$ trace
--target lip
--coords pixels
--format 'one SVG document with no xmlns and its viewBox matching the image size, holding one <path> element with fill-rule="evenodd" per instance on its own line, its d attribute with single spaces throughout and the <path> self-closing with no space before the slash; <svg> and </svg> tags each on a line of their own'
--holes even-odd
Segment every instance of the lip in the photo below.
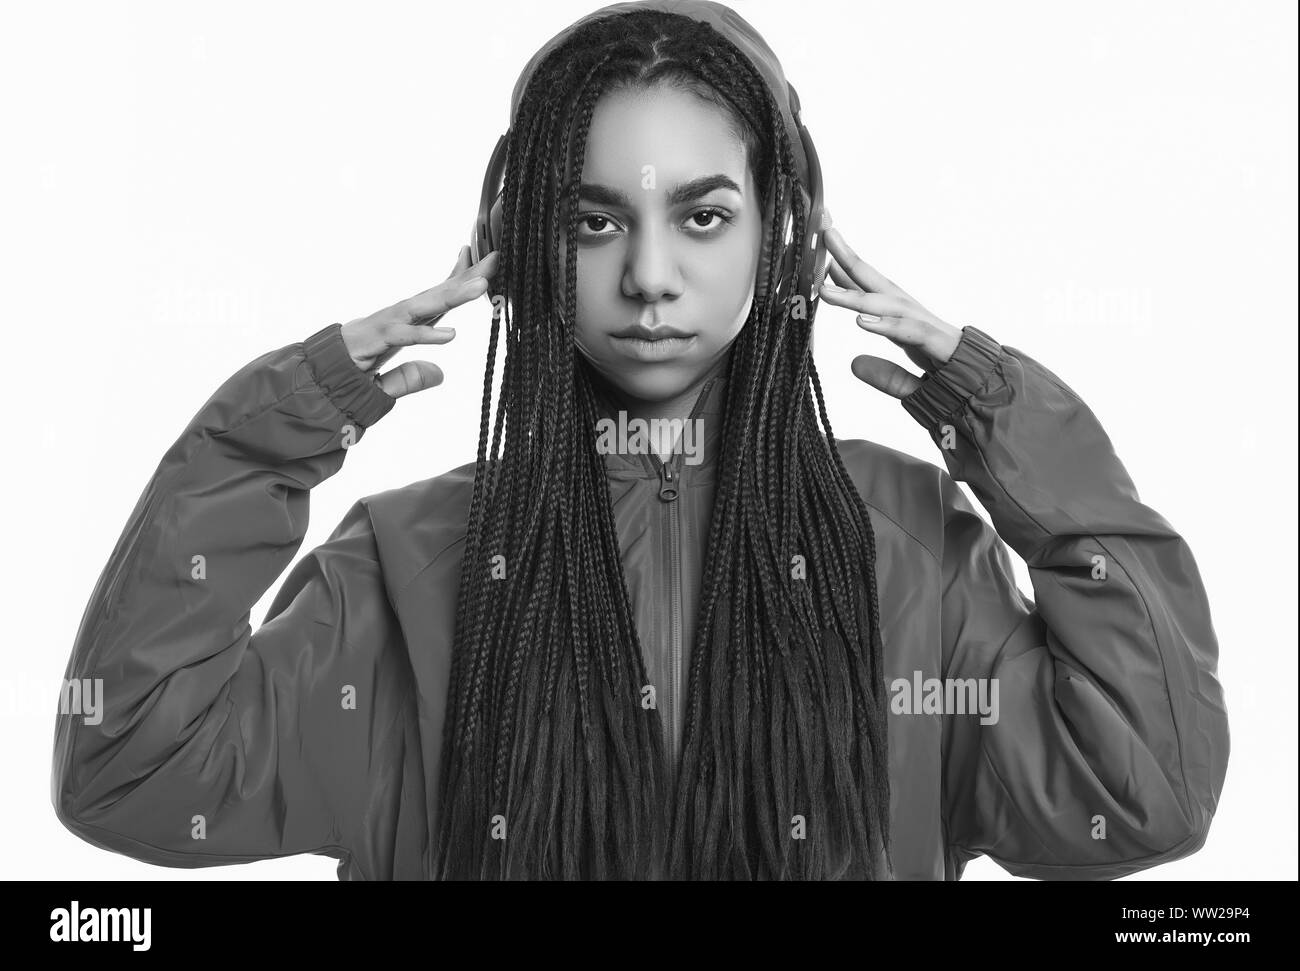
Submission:
<svg viewBox="0 0 1300 971">
<path fill-rule="evenodd" d="M 637 337 L 625 337 L 615 336 L 611 338 L 615 346 L 624 354 L 637 360 L 649 362 L 666 360 L 678 356 L 693 346 L 696 338 L 692 335 L 683 337 L 664 337 L 654 340 L 647 340 Z"/>
<path fill-rule="evenodd" d="M 653 342 L 671 338 L 688 339 L 693 336 L 689 333 L 667 325 L 659 326 L 653 328 L 637 323 L 612 334 L 616 338 L 627 338 Z"/>
</svg>

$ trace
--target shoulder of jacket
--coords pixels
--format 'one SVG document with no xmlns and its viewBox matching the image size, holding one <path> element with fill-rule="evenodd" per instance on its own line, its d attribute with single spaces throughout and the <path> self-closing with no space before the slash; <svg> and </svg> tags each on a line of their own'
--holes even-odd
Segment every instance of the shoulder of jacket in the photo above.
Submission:
<svg viewBox="0 0 1300 971">
<path fill-rule="evenodd" d="M 469 510 L 473 492 L 476 463 L 470 462 L 441 474 L 367 496 L 362 501 L 370 516 L 384 573 L 390 588 L 395 592 L 404 588 L 411 579 L 444 554 L 462 545 L 468 529 Z"/>
<path fill-rule="evenodd" d="M 847 470 L 865 504 L 876 514 L 872 520 L 884 521 L 922 547 L 937 559 L 943 548 L 943 536 L 951 477 L 947 470 L 929 461 L 875 442 L 860 439 L 836 440 L 836 446 Z"/>
</svg>

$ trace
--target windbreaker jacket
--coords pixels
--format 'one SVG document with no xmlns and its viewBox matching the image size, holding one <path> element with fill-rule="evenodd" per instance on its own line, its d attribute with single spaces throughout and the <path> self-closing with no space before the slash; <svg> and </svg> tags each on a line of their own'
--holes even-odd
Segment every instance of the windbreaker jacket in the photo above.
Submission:
<svg viewBox="0 0 1300 971">
<path fill-rule="evenodd" d="M 359 500 L 325 542 L 289 570 L 259 630 L 250 628 L 250 610 L 294 559 L 308 526 L 309 492 L 333 474 L 395 401 L 352 362 L 335 323 L 306 339 L 259 356 L 223 383 L 167 452 L 133 511 L 83 614 L 63 686 L 102 679 L 103 704 L 96 719 L 61 710 L 56 723 L 51 799 L 64 826 L 94 845 L 163 866 L 201 867 L 307 853 L 336 857 L 340 880 L 425 879 L 431 874 L 445 701 L 474 464 Z M 1015 875 L 1045 879 L 1114 878 L 1188 855 L 1203 845 L 1223 785 L 1230 740 L 1210 612 L 1192 552 L 1171 525 L 1143 503 L 1092 411 L 1058 377 L 1025 354 L 968 325 L 951 360 L 929 373 L 901 404 L 930 434 L 948 469 L 864 440 L 837 443 L 874 527 L 887 680 L 895 878 L 959 880 L 967 861 L 983 853 Z M 717 464 L 722 378 L 701 391 L 694 416 L 706 418 L 703 461 L 606 454 L 609 485 L 636 622 L 674 759 L 681 746 L 682 710 Z M 1008 547 L 1028 563 L 1035 600 L 1016 589 Z M 993 525 L 969 502 L 954 480 L 968 483 Z M 972 700 L 994 697 L 998 717 Z"/>
</svg>

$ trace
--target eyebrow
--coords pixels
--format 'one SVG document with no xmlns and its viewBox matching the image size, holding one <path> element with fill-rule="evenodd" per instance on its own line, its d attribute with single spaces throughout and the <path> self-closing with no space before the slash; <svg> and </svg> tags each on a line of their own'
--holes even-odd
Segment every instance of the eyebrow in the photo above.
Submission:
<svg viewBox="0 0 1300 971">
<path fill-rule="evenodd" d="M 724 174 L 718 173 L 697 178 L 673 187 L 666 196 L 667 205 L 673 206 L 699 198 L 717 189 L 730 189 L 743 196 L 743 192 L 733 179 Z M 597 184 L 581 183 L 579 194 L 581 198 L 600 204 L 632 209 L 631 199 L 622 191 L 606 186 Z"/>
</svg>

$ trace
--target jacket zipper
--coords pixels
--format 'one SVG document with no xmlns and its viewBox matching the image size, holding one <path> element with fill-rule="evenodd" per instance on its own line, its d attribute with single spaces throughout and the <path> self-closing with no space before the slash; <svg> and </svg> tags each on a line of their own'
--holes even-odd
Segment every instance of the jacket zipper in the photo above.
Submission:
<svg viewBox="0 0 1300 971">
<path fill-rule="evenodd" d="M 670 647 L 671 651 L 670 682 L 669 767 L 675 772 L 677 762 L 678 738 L 677 728 L 681 689 L 681 638 L 682 632 L 680 576 L 679 521 L 679 507 L 676 500 L 680 492 L 680 473 L 675 467 L 678 454 L 674 454 L 667 463 L 660 462 L 661 480 L 659 493 L 661 500 L 669 503 L 668 518 L 670 572 L 671 630 Z"/>
<path fill-rule="evenodd" d="M 666 463 L 656 454 L 652 454 L 660 473 L 659 499 L 669 504 L 667 521 L 670 568 L 671 631 L 670 648 L 670 684 L 668 709 L 669 761 L 671 776 L 675 779 L 678 756 L 678 712 L 682 702 L 682 679 L 681 664 L 683 627 L 680 552 L 680 514 L 677 500 L 682 489 L 681 457 L 684 453 L 684 443 L 680 442 Z M 705 383 L 687 420 L 692 422 L 697 418 L 715 379 L 711 379 Z M 682 436 L 688 434 L 683 427 Z"/>
</svg>

